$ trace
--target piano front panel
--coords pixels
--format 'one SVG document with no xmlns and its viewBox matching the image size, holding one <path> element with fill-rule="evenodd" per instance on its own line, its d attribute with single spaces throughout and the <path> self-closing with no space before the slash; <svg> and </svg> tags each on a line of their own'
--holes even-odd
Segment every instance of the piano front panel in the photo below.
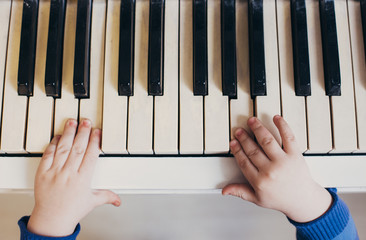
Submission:
<svg viewBox="0 0 366 240">
<path fill-rule="evenodd" d="M 297 96 L 295 89 L 295 63 L 294 50 L 298 41 L 293 41 L 291 0 L 263 1 L 252 1 L 262 5 L 263 17 L 266 92 L 265 96 L 251 96 L 250 63 L 249 39 L 248 0 L 235 0 L 236 62 L 237 98 L 223 95 L 223 86 L 229 86 L 222 69 L 224 65 L 221 19 L 221 0 L 208 0 L 203 29 L 207 29 L 207 74 L 197 74 L 197 83 L 206 82 L 208 95 L 194 95 L 194 21 L 201 20 L 193 18 L 194 0 L 164 0 L 164 16 L 162 58 L 162 96 L 150 96 L 148 92 L 150 0 L 133 0 L 135 14 L 131 14 L 134 32 L 131 36 L 134 48 L 130 57 L 120 58 L 120 54 L 121 0 L 94 0 L 92 5 L 90 63 L 89 98 L 78 98 L 73 89 L 77 8 L 77 0 L 67 0 L 64 33 L 61 95 L 59 99 L 46 96 L 44 83 L 47 60 L 47 42 L 50 1 L 39 0 L 36 59 L 33 96 L 19 96 L 17 89 L 19 59 L 23 0 L 2 0 L 0 4 L 0 76 L 4 76 L 4 81 L 0 81 L 0 94 L 2 113 L 0 151 L 0 188 L 32 188 L 34 173 L 40 156 L 51 137 L 62 133 L 63 125 L 68 118 L 80 119 L 87 118 L 93 120 L 93 127 L 102 128 L 102 156 L 99 163 L 94 185 L 99 188 L 140 189 L 217 189 L 229 182 L 243 181 L 233 158 L 229 154 L 229 141 L 237 127 L 247 127 L 245 123 L 250 116 L 258 116 L 281 143 L 279 135 L 272 121 L 273 115 L 279 114 L 285 117 L 294 131 L 315 179 L 325 186 L 366 186 L 365 173 L 365 156 L 355 155 L 354 152 L 366 152 L 366 111 L 363 107 L 366 96 L 366 85 L 364 81 L 366 73 L 361 9 L 359 0 L 334 1 L 341 82 L 341 96 L 326 96 L 324 71 L 322 30 L 318 0 L 306 0 L 306 13 L 311 89 L 311 96 Z M 119 59 L 131 59 L 133 88 L 132 96 L 123 96 L 118 93 Z M 337 180 L 336 174 L 343 175 Z"/>
<path fill-rule="evenodd" d="M 97 163 L 94 177 L 93 178 L 92 187 L 98 189 L 112 189 L 122 193 L 130 192 L 139 193 L 197 193 L 214 192 L 219 193 L 223 187 L 230 183 L 244 182 L 245 180 L 236 163 L 234 157 L 190 157 L 186 158 L 178 157 L 162 157 L 154 159 L 150 157 L 137 157 L 133 159 L 125 157 L 120 158 L 112 157 L 101 157 Z M 306 156 L 306 160 L 313 178 L 324 187 L 344 187 L 361 188 L 366 189 L 366 176 L 365 172 L 366 164 L 366 160 L 365 156 Z M 39 163 L 40 157 L 33 158 L 27 157 L 12 157 L 8 158 L 0 157 L 0 191 L 10 191 L 33 190 L 34 177 Z"/>
</svg>

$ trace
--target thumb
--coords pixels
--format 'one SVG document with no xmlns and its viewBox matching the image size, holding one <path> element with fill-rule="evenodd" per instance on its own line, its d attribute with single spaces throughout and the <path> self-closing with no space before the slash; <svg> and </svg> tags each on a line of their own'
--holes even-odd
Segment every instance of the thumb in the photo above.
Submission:
<svg viewBox="0 0 366 240">
<path fill-rule="evenodd" d="M 96 197 L 96 206 L 98 206 L 106 204 L 112 204 L 117 207 L 119 207 L 121 203 L 120 197 L 116 194 L 113 192 L 109 190 L 97 190 L 93 193 Z"/>
<path fill-rule="evenodd" d="M 230 195 L 238 197 L 250 202 L 255 203 L 257 199 L 256 198 L 255 193 L 253 189 L 249 184 L 245 183 L 246 184 L 230 184 L 223 188 L 222 193 L 224 195 Z"/>
</svg>

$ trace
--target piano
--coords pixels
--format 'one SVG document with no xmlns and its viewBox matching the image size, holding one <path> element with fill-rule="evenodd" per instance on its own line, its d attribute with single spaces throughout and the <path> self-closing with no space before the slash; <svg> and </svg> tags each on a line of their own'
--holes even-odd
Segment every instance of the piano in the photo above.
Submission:
<svg viewBox="0 0 366 240">
<path fill-rule="evenodd" d="M 89 118 L 94 127 L 103 129 L 101 151 L 92 187 L 113 189 L 122 192 L 217 192 L 228 183 L 245 181 L 229 151 L 229 141 L 237 127 L 245 127 L 248 117 L 257 116 L 270 130 L 280 144 L 280 137 L 272 121 L 274 114 L 283 115 L 295 133 L 301 150 L 316 181 L 326 187 L 347 187 L 366 189 L 366 68 L 365 64 L 366 0 L 66 0 L 0 0 L 0 108 L 1 112 L 0 151 L 0 191 L 32 191 L 34 177 L 41 155 L 52 137 L 62 133 L 64 123 L 69 117 L 79 120 Z"/>
</svg>

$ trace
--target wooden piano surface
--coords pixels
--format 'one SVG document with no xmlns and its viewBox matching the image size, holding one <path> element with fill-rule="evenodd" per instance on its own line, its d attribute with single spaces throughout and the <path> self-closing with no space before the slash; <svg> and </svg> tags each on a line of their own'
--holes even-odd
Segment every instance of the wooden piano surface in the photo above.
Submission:
<svg viewBox="0 0 366 240">
<path fill-rule="evenodd" d="M 102 156 L 99 160 L 96 167 L 96 171 L 93 182 L 93 188 L 104 189 L 113 189 L 119 192 L 156 193 L 166 192 L 167 193 L 217 192 L 227 184 L 235 182 L 241 182 L 246 181 L 237 166 L 234 158 L 225 156 L 199 157 L 171 157 L 167 156 L 159 157 L 106 157 Z M 325 156 L 305 156 L 312 175 L 316 181 L 325 187 L 339 187 L 366 188 L 366 155 L 327 155 Z M 34 178 L 40 158 L 41 157 L 0 157 L 0 191 L 27 190 L 32 190 Z"/>
</svg>

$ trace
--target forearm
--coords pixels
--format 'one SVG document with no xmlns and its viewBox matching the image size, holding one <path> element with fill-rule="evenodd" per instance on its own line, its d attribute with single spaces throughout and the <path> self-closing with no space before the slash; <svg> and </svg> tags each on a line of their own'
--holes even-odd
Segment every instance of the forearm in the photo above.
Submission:
<svg viewBox="0 0 366 240">
<path fill-rule="evenodd" d="M 298 223 L 289 219 L 291 223 L 295 226 L 297 231 L 296 235 L 298 240 L 308 240 L 323 239 L 321 240 L 342 239 L 357 240 L 359 239 L 356 227 L 351 215 L 347 206 L 338 196 L 335 189 L 329 189 L 328 191 L 331 193 L 333 200 L 332 206 L 330 208 L 326 213 L 317 219 L 313 221 L 306 223 Z"/>
<path fill-rule="evenodd" d="M 78 224 L 74 231 L 71 235 L 63 237 L 50 237 L 37 235 L 32 233 L 33 232 L 28 231 L 27 227 L 29 219 L 29 216 L 24 216 L 26 217 L 22 217 L 18 222 L 18 223 L 20 230 L 21 237 L 19 238 L 22 240 L 67 240 L 75 240 L 78 235 L 80 231 L 80 225 Z"/>
</svg>

